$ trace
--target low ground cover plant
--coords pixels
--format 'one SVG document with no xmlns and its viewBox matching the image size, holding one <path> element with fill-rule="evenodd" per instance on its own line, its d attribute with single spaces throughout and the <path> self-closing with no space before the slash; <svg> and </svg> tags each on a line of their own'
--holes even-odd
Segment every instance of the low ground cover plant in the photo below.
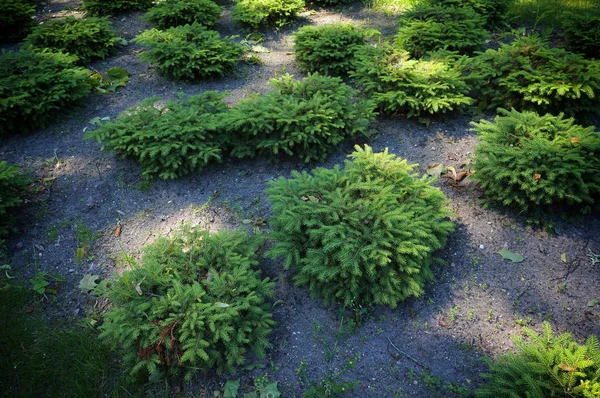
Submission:
<svg viewBox="0 0 600 398">
<path fill-rule="evenodd" d="M 376 30 L 364 30 L 348 23 L 337 23 L 319 26 L 306 26 L 299 29 L 294 38 L 294 51 L 299 68 L 303 71 L 311 73 L 318 72 L 325 75 L 342 76 L 354 68 L 355 54 L 359 47 L 366 45 L 366 38 L 378 34 Z"/>
<path fill-rule="evenodd" d="M 149 374 L 152 380 L 164 373 L 172 374 L 185 373 L 187 379 L 197 371 L 232 371 L 238 365 L 243 364 L 247 351 L 263 356 L 269 344 L 267 338 L 273 325 L 266 298 L 273 294 L 273 284 L 268 278 L 262 279 L 255 268 L 258 263 L 256 253 L 262 241 L 241 232 L 221 231 L 212 235 L 197 228 L 185 227 L 172 238 L 160 238 L 154 243 L 145 247 L 142 259 L 113 283 L 109 295 L 114 307 L 105 314 L 101 337 L 122 347 L 125 351 L 124 362 L 132 374 Z"/>
<path fill-rule="evenodd" d="M 88 14 L 98 16 L 104 16 L 108 15 L 115 16 L 126 12 L 146 9 L 152 6 L 155 0 L 83 0 L 84 8 Z"/>
<path fill-rule="evenodd" d="M 596 9 L 592 9 L 584 13 L 579 13 L 569 12 L 565 13 L 561 21 L 562 34 L 565 39 L 570 50 L 576 53 L 582 53 L 591 58 L 595 58 L 600 60 L 600 10 Z"/>
<path fill-rule="evenodd" d="M 596 336 L 590 335 L 585 344 L 579 344 L 571 334 L 565 333 L 554 337 L 550 324 L 546 322 L 543 325 L 543 331 L 541 335 L 528 328 L 523 328 L 529 342 L 518 336 L 513 337 L 513 341 L 517 348 L 517 352 L 503 355 L 490 364 L 490 373 L 482 375 L 489 381 L 476 391 L 476 396 L 482 398 L 491 397 L 530 397 L 534 398 L 557 397 L 582 397 L 590 398 L 600 395 L 600 345 Z"/>
<path fill-rule="evenodd" d="M 92 138 L 105 145 L 107 149 L 118 152 L 123 155 L 138 160 L 142 169 L 142 174 L 146 177 L 159 177 L 165 179 L 175 179 L 196 171 L 200 171 L 209 164 L 220 161 L 223 156 L 226 138 L 220 131 L 221 120 L 228 107 L 222 100 L 223 96 L 214 90 L 205 93 L 176 101 L 170 101 L 160 108 L 156 105 L 157 98 L 149 98 L 137 107 L 128 111 L 115 120 L 103 124 L 97 129 L 87 134 L 86 138 Z"/>
<path fill-rule="evenodd" d="M 134 39 L 135 42 L 148 48 L 138 56 L 142 61 L 154 64 L 160 72 L 174 79 L 191 80 L 199 80 L 223 76 L 231 73 L 245 51 L 242 46 L 234 42 L 231 37 L 221 38 L 218 32 L 211 30 L 197 23 L 175 27 L 165 30 L 152 29 L 143 32 Z"/>
<path fill-rule="evenodd" d="M 424 3 L 435 6 L 442 6 L 458 8 L 462 8 L 467 7 L 472 9 L 477 13 L 485 18 L 486 22 L 486 28 L 500 28 L 505 25 L 506 15 L 514 0 L 426 0 Z"/>
<path fill-rule="evenodd" d="M 386 114 L 399 114 L 408 117 L 417 117 L 424 118 L 433 114 L 443 113 L 463 108 L 473 102 L 469 95 L 470 87 L 459 71 L 449 65 L 453 58 L 441 54 L 417 60 L 410 58 L 407 52 L 388 46 L 380 47 L 365 47 L 358 50 L 356 58 L 355 71 L 350 74 L 366 93 L 377 105 L 378 110 Z"/>
<path fill-rule="evenodd" d="M 255 30 L 266 26 L 281 27 L 293 21 L 305 6 L 305 0 L 291 0 L 287 1 L 279 0 L 238 0 L 233 9 L 233 20 L 243 25 Z"/>
<path fill-rule="evenodd" d="M 166 0 L 156 4 L 145 14 L 144 18 L 148 21 L 155 24 L 158 29 L 165 29 L 176 26 L 191 24 L 195 22 L 207 27 L 212 27 L 220 17 L 223 8 L 211 0 Z"/>
<path fill-rule="evenodd" d="M 25 194 L 27 189 L 27 183 L 24 175 L 17 165 L 10 164 L 5 161 L 0 161 L 0 242 L 10 233 L 13 227 L 15 218 L 14 213 L 15 209 L 23 203 Z"/>
<path fill-rule="evenodd" d="M 375 115 L 373 111 L 374 106 L 369 100 L 355 100 L 356 91 L 342 82 L 340 78 L 330 77 L 313 74 L 300 81 L 296 81 L 289 75 L 271 81 L 272 90 L 261 97 L 252 96 L 239 102 L 226 116 L 225 127 L 233 144 L 232 155 L 238 157 L 246 157 L 263 156 L 272 158 L 281 155 L 297 156 L 305 162 L 320 161 L 333 152 L 342 141 L 360 134 L 368 134 L 369 126 Z"/>
<path fill-rule="evenodd" d="M 88 95 L 91 89 L 88 70 L 75 66 L 77 60 L 75 56 L 47 51 L 36 52 L 26 49 L 22 49 L 17 52 L 12 51 L 4 52 L 0 55 L 0 135 L 30 132 L 35 129 L 44 127 L 50 122 L 56 119 L 57 112 L 71 107 L 75 105 Z"/>
<path fill-rule="evenodd" d="M 514 208 L 526 213 L 545 212 L 551 207 L 576 207 L 587 213 L 600 196 L 600 133 L 594 131 L 594 127 L 585 127 L 575 124 L 574 120 L 548 114 L 541 116 L 533 112 L 508 111 L 500 109 L 500 113 L 493 122 L 485 120 L 472 124 L 481 141 L 475 148 L 474 178 L 479 182 L 489 200 Z"/>
<path fill-rule="evenodd" d="M 33 1 L 25 0 L 2 0 L 0 3 L 0 42 L 5 42 L 18 41 L 27 35 L 27 34 L 36 24 L 33 18 L 35 14 L 35 4 Z"/>
<path fill-rule="evenodd" d="M 40 50 L 47 49 L 58 52 L 65 52 L 77 56 L 80 64 L 86 64 L 95 59 L 102 59 L 115 53 L 119 45 L 124 44 L 124 39 L 117 36 L 107 18 L 88 18 L 80 19 L 72 17 L 68 17 L 60 19 L 53 19 L 37 27 L 26 37 L 25 43 Z"/>
<path fill-rule="evenodd" d="M 453 224 L 445 218 L 449 215 L 446 198 L 439 189 L 432 187 L 430 179 L 416 177 L 413 172 L 414 166 L 386 152 L 373 153 L 371 148 L 355 146 L 356 151 L 349 156 L 352 160 L 346 161 L 344 169 L 337 166 L 332 169 L 316 168 L 310 173 L 293 172 L 290 179 L 280 178 L 270 184 L 267 194 L 273 208 L 272 226 L 275 245 L 269 252 L 270 257 L 284 257 L 284 267 L 291 267 L 295 274 L 294 281 L 299 285 L 308 285 L 311 295 L 323 297 L 326 303 L 340 302 L 347 306 L 359 306 L 383 304 L 393 307 L 408 297 L 421 295 L 426 281 L 432 277 L 431 268 L 434 262 L 433 252 L 443 247 L 448 233 L 453 230 Z"/>
</svg>

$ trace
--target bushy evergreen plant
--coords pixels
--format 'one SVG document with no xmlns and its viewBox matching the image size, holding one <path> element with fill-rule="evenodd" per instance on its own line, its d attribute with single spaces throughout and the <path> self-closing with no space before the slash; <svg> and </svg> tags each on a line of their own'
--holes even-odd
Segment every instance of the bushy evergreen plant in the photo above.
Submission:
<svg viewBox="0 0 600 398">
<path fill-rule="evenodd" d="M 488 199 L 531 214 L 546 211 L 552 206 L 576 206 L 585 212 L 591 207 L 600 196 L 600 133 L 595 132 L 593 127 L 584 127 L 575 124 L 574 120 L 548 114 L 541 116 L 532 112 L 507 111 L 499 108 L 500 115 L 492 122 L 484 120 L 473 124 L 481 141 L 475 148 L 475 174 L 471 177 L 479 181 Z"/>
<path fill-rule="evenodd" d="M 524 327 L 529 343 L 519 336 L 514 337 L 513 342 L 519 351 L 500 356 L 497 360 L 490 364 L 490 373 L 482 375 L 490 381 L 476 391 L 476 396 L 481 398 L 512 397 L 546 398 L 551 397 L 571 397 L 592 398 L 600 396 L 600 345 L 596 336 L 590 335 L 584 345 L 578 344 L 572 335 L 568 333 L 554 336 L 550 325 L 546 321 L 543 326 L 544 332 L 540 335 L 530 329 Z"/>
<path fill-rule="evenodd" d="M 15 219 L 14 214 L 14 209 L 21 205 L 23 202 L 27 186 L 26 179 L 18 166 L 10 164 L 5 161 L 0 161 L 0 240 L 8 235 L 12 228 Z"/>
<path fill-rule="evenodd" d="M 336 23 L 318 26 L 306 26 L 299 29 L 295 35 L 294 42 L 294 49 L 299 68 L 303 71 L 311 73 L 316 72 L 327 75 L 342 76 L 354 68 L 355 54 L 358 48 L 366 44 L 366 38 L 380 33 L 374 30 L 364 30 L 348 23 Z"/>
<path fill-rule="evenodd" d="M 269 26 L 280 27 L 289 23 L 296 18 L 298 13 L 302 11 L 305 6 L 305 0 L 238 0 L 233 9 L 233 18 L 236 22 L 255 30 L 265 26 Z"/>
<path fill-rule="evenodd" d="M 148 99 L 132 110 L 127 111 L 115 120 L 103 124 L 96 130 L 88 133 L 87 138 L 93 138 L 105 145 L 107 149 L 116 151 L 125 156 L 139 160 L 144 177 L 159 177 L 165 179 L 174 179 L 196 171 L 200 171 L 209 164 L 222 159 L 226 138 L 219 130 L 222 117 L 229 107 L 222 101 L 223 95 L 215 91 L 210 91 L 205 93 L 176 101 L 170 101 L 160 108 L 155 105 L 157 98 Z"/>
<path fill-rule="evenodd" d="M 350 74 L 363 89 L 366 94 L 374 101 L 381 112 L 387 114 L 399 114 L 409 117 L 422 117 L 463 108 L 473 102 L 468 95 L 470 88 L 459 71 L 448 65 L 452 57 L 447 58 L 443 55 L 436 55 L 418 60 L 410 59 L 407 52 L 388 46 L 376 47 L 365 47 L 358 50 L 355 71 Z"/>
<path fill-rule="evenodd" d="M 289 75 L 270 81 L 273 90 L 261 97 L 252 96 L 239 102 L 228 114 L 225 123 L 233 144 L 232 155 L 238 157 L 252 157 L 257 155 L 272 157 L 282 154 L 295 155 L 306 162 L 323 160 L 336 149 L 339 143 L 358 134 L 367 134 L 370 122 L 374 119 L 373 104 L 366 100 L 355 100 L 356 91 L 342 82 L 340 78 L 329 77 L 313 74 L 300 81 L 296 81 Z"/>
<path fill-rule="evenodd" d="M 108 19 L 104 18 L 88 18 L 80 19 L 72 17 L 68 17 L 60 19 L 53 19 L 37 27 L 27 37 L 25 41 L 28 45 L 38 49 L 49 49 L 57 52 L 61 51 L 77 56 L 81 64 L 86 64 L 95 59 L 102 59 L 116 52 L 117 48 L 124 40 L 116 35 Z"/>
<path fill-rule="evenodd" d="M 485 18 L 486 22 L 485 26 L 488 28 L 499 28 L 504 26 L 507 12 L 515 0 L 426 0 L 427 5 L 442 6 L 460 8 L 468 7 L 473 9 L 477 13 Z"/>
<path fill-rule="evenodd" d="M 600 60 L 600 9 L 592 9 L 585 12 L 576 13 L 572 12 L 564 13 L 561 22 L 562 33 L 567 42 L 569 49 L 576 53 L 583 53 L 588 57 Z"/>
<path fill-rule="evenodd" d="M 432 277 L 431 267 L 434 262 L 433 252 L 443 247 L 448 233 L 453 230 L 453 224 L 445 218 L 449 215 L 446 198 L 439 189 L 432 187 L 430 179 L 416 177 L 413 172 L 414 166 L 386 152 L 374 153 L 370 147 L 361 148 L 356 145 L 356 151 L 349 156 L 353 161 L 347 161 L 343 170 L 338 165 L 332 169 L 316 168 L 312 174 L 293 172 L 290 179 L 280 178 L 272 183 L 267 191 L 274 213 L 271 220 L 275 245 L 268 254 L 273 257 L 284 257 L 284 267 L 291 267 L 295 274 L 294 279 L 298 285 L 307 285 L 311 294 L 323 297 L 327 303 L 339 301 L 348 306 L 383 304 L 394 307 L 405 298 L 422 295 L 424 283 Z"/>
<path fill-rule="evenodd" d="M 4 42 L 17 41 L 25 37 L 30 30 L 36 25 L 34 18 L 35 12 L 35 2 L 28 0 L 0 0 L 0 42 Z"/>
<path fill-rule="evenodd" d="M 145 14 L 144 18 L 148 21 L 155 24 L 158 29 L 166 29 L 171 27 L 194 23 L 195 22 L 207 27 L 212 27 L 220 17 L 222 11 L 221 7 L 211 0 L 166 0 L 156 4 Z"/>
<path fill-rule="evenodd" d="M 262 279 L 255 267 L 258 263 L 256 253 L 261 241 L 244 233 L 223 231 L 213 234 L 195 228 L 185 227 L 171 239 L 161 238 L 144 248 L 143 258 L 111 285 L 109 295 L 114 307 L 105 314 L 101 337 L 118 344 L 125 350 L 124 362 L 132 374 L 147 373 L 153 379 L 165 372 L 176 374 L 183 370 L 187 379 L 195 372 L 216 370 L 220 373 L 233 370 L 236 366 L 244 363 L 246 352 L 250 350 L 262 357 L 268 345 L 267 337 L 274 323 L 265 299 L 273 295 L 273 284 L 268 278 Z"/>
<path fill-rule="evenodd" d="M 115 16 L 127 12 L 147 9 L 153 5 L 154 0 L 83 0 L 84 8 L 88 14 L 97 16 L 110 15 Z"/>
<path fill-rule="evenodd" d="M 231 37 L 221 38 L 218 32 L 211 30 L 197 23 L 175 27 L 165 30 L 152 29 L 143 32 L 133 40 L 137 43 L 148 48 L 138 56 L 142 61 L 155 64 L 160 72 L 175 79 L 190 80 L 199 80 L 221 76 L 231 73 L 245 51 L 242 46 L 234 42 Z"/>
<path fill-rule="evenodd" d="M 91 89 L 88 70 L 74 66 L 77 60 L 75 56 L 47 51 L 35 52 L 25 49 L 15 52 L 3 52 L 0 56 L 0 135 L 29 132 L 36 128 L 44 127 L 51 121 L 56 120 L 57 112 L 76 104 L 88 95 Z"/>
<path fill-rule="evenodd" d="M 441 50 L 457 51 L 462 54 L 468 54 L 481 47 L 485 41 L 489 37 L 489 33 L 484 29 L 485 18 L 476 13 L 472 8 L 467 7 L 459 8 L 439 6 L 420 5 L 402 15 L 396 40 L 399 47 L 409 52 L 412 57 L 419 58 L 429 52 Z"/>
</svg>

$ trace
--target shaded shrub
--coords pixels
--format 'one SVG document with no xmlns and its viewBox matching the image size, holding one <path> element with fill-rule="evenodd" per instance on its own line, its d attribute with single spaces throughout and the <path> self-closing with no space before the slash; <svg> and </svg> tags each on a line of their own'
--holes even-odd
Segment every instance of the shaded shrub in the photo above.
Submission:
<svg viewBox="0 0 600 398">
<path fill-rule="evenodd" d="M 269 26 L 280 27 L 290 22 L 296 18 L 298 13 L 302 11 L 305 6 L 305 0 L 238 0 L 233 9 L 233 20 L 252 29 L 258 29 L 265 26 Z"/>
<path fill-rule="evenodd" d="M 146 51 L 140 53 L 139 57 L 142 61 L 155 64 L 160 72 L 175 79 L 198 80 L 220 76 L 224 76 L 232 71 L 242 55 L 245 51 L 241 45 L 233 42 L 231 37 L 220 38 L 219 32 L 208 29 L 197 23 L 190 25 L 177 26 L 164 31 L 156 29 L 144 31 L 133 40 L 137 43 L 147 47 Z"/>
<path fill-rule="evenodd" d="M 314 3 L 324 6 L 327 6 L 345 4 L 351 3 L 355 0 L 315 0 Z"/>
<path fill-rule="evenodd" d="M 387 304 L 394 308 L 399 301 L 422 294 L 425 281 L 432 277 L 431 268 L 434 261 L 432 253 L 445 245 L 447 234 L 453 230 L 453 224 L 445 219 L 449 214 L 443 193 L 430 185 L 430 179 L 416 177 L 412 172 L 415 165 L 410 165 L 387 152 L 375 153 L 367 146 L 363 149 L 356 145 L 356 152 L 352 153 L 343 170 L 338 165 L 332 169 L 316 168 L 312 174 L 293 172 L 290 179 L 281 178 L 271 183 L 267 191 L 274 213 L 272 220 L 274 245 L 268 254 L 273 257 L 284 257 L 284 267 L 291 267 L 295 273 L 294 280 L 297 285 L 308 285 L 311 295 L 324 297 L 326 304 L 340 300 L 345 305 Z"/>
<path fill-rule="evenodd" d="M 566 40 L 569 47 L 573 52 L 585 54 L 587 57 L 600 59 L 600 10 L 590 10 L 584 13 L 564 13 L 560 23 L 563 31 L 563 35 Z"/>
<path fill-rule="evenodd" d="M 519 336 L 513 337 L 513 341 L 517 348 L 518 352 L 501 355 L 495 362 L 490 363 L 490 373 L 481 375 L 490 381 L 476 391 L 476 397 L 529 397 L 534 398 L 557 397 L 594 397 L 600 395 L 600 345 L 596 336 L 590 335 L 584 345 L 579 344 L 569 332 L 555 337 L 548 322 L 543 323 L 544 330 L 541 335 L 530 329 L 524 327 L 529 343 Z"/>
<path fill-rule="evenodd" d="M 410 59 L 407 52 L 395 49 L 390 46 L 384 46 L 380 48 L 364 47 L 357 52 L 356 71 L 349 73 L 363 89 L 366 94 L 377 104 L 377 108 L 383 113 L 390 114 L 399 114 L 409 117 L 425 117 L 432 114 L 443 113 L 463 108 L 473 102 L 468 95 L 470 88 L 465 82 L 461 72 L 449 66 L 448 60 L 441 56 L 434 56 L 427 59 L 416 60 Z"/>
<path fill-rule="evenodd" d="M 169 101 L 160 109 L 155 106 L 157 98 L 150 98 L 134 109 L 128 111 L 115 120 L 101 125 L 98 129 L 87 134 L 85 138 L 93 138 L 105 145 L 107 149 L 115 151 L 139 161 L 144 176 L 149 177 L 157 176 L 164 179 L 174 179 L 202 169 L 212 162 L 216 162 L 222 159 L 225 138 L 219 131 L 222 115 L 228 109 L 226 104 L 222 101 L 223 95 L 215 91 L 210 91 L 202 94 L 177 101 Z"/>
<path fill-rule="evenodd" d="M 39 52 L 23 49 L 18 52 L 3 52 L 0 56 L 0 135 L 10 133 L 29 132 L 34 129 L 46 126 L 51 121 L 56 120 L 56 112 L 75 105 L 88 95 L 91 89 L 88 70 L 74 66 L 77 59 L 75 56 L 47 51 Z"/>
<path fill-rule="evenodd" d="M 515 0 L 427 0 L 426 3 L 435 6 L 442 6 L 460 8 L 466 7 L 471 8 L 478 14 L 484 17 L 486 22 L 485 27 L 499 28 L 505 25 L 506 14 Z"/>
<path fill-rule="evenodd" d="M 162 372 L 176 374 L 183 370 L 188 380 L 194 372 L 216 370 L 221 373 L 244 363 L 246 351 L 251 350 L 259 356 L 263 356 L 268 345 L 267 337 L 274 325 L 265 298 L 273 295 L 273 284 L 268 278 L 261 280 L 255 267 L 258 263 L 256 253 L 262 241 L 245 233 L 223 231 L 213 234 L 195 228 L 186 227 L 171 239 L 160 238 L 154 243 L 145 247 L 141 262 L 133 263 L 133 269 L 125 272 L 112 286 L 109 295 L 114 307 L 105 314 L 101 337 L 122 346 L 125 352 L 124 364 L 133 373 L 147 373 L 154 379 Z"/>
<path fill-rule="evenodd" d="M 27 187 L 26 179 L 18 166 L 10 164 L 5 161 L 0 161 L 0 241 L 10 233 L 14 224 L 14 209 L 21 205 L 23 202 Z"/>
<path fill-rule="evenodd" d="M 84 8 L 89 15 L 110 15 L 114 16 L 125 12 L 141 10 L 147 9 L 153 5 L 154 0 L 83 0 Z"/>
<path fill-rule="evenodd" d="M 478 123 L 473 123 L 474 130 L 478 132 L 481 142 L 475 148 L 475 173 L 472 178 L 478 180 L 488 199 L 525 212 L 547 211 L 549 206 L 576 206 L 583 211 L 588 211 L 600 193 L 600 133 L 594 131 L 593 127 L 584 127 L 574 124 L 574 120 L 548 114 L 540 116 L 532 112 L 507 111 L 499 108 L 500 115 L 492 122 L 484 120 Z"/>
<path fill-rule="evenodd" d="M 315 26 L 306 26 L 299 29 L 295 35 L 294 48 L 296 59 L 301 70 L 307 72 L 317 72 L 328 75 L 341 76 L 354 68 L 354 55 L 358 48 L 366 44 L 366 38 L 379 33 L 373 30 L 363 30 L 351 24 L 336 23 L 327 25 Z"/>
<path fill-rule="evenodd" d="M 115 53 L 118 47 L 124 40 L 116 35 L 108 19 L 104 18 L 94 18 L 80 19 L 72 17 L 65 17 L 67 18 L 50 20 L 44 24 L 37 27 L 27 37 L 25 41 L 28 44 L 36 48 L 41 49 L 47 48 L 53 51 L 60 51 L 69 53 L 78 57 L 80 63 L 85 64 L 94 59 L 102 59 Z"/>
<path fill-rule="evenodd" d="M 0 3 L 0 42 L 18 41 L 27 35 L 27 34 L 36 24 L 33 18 L 35 14 L 35 5 L 32 1 L 24 0 L 2 0 Z"/>
<path fill-rule="evenodd" d="M 221 7 L 211 0 L 164 0 L 148 10 L 144 17 L 149 22 L 156 24 L 157 28 L 162 29 L 166 29 L 171 27 L 195 23 L 208 27 L 212 27 L 220 17 L 222 11 Z"/>
<path fill-rule="evenodd" d="M 557 114 L 562 112 L 569 117 L 585 118 L 598 113 L 600 106 L 600 61 L 587 60 L 580 56 L 561 49 L 550 48 L 537 36 L 518 38 L 510 44 L 504 44 L 497 50 L 490 49 L 471 58 L 461 59 L 462 68 L 467 75 L 466 79 L 475 90 L 474 94 L 479 103 L 479 108 L 493 110 L 499 107 L 533 110 L 539 113 L 548 113 Z"/>
<path fill-rule="evenodd" d="M 233 144 L 232 155 L 238 157 L 252 157 L 257 155 L 271 157 L 281 154 L 296 155 L 305 162 L 323 160 L 336 149 L 339 143 L 358 134 L 367 134 L 370 122 L 374 119 L 373 104 L 365 100 L 354 100 L 356 91 L 343 83 L 341 79 L 313 74 L 300 81 L 295 81 L 289 75 L 271 81 L 273 90 L 261 97 L 253 96 L 238 103 L 228 114 L 225 125 Z"/>
<path fill-rule="evenodd" d="M 405 13 L 400 21 L 401 25 L 396 38 L 398 46 L 409 52 L 412 57 L 419 58 L 429 52 L 440 50 L 456 51 L 462 54 L 468 54 L 481 47 L 490 34 L 484 28 L 485 19 L 470 8 L 459 8 L 421 5 Z"/>
</svg>

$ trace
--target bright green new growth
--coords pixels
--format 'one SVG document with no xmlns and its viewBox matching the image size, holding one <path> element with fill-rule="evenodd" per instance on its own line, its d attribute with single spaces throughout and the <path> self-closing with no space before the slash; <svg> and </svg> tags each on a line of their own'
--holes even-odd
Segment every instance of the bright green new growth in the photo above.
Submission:
<svg viewBox="0 0 600 398">
<path fill-rule="evenodd" d="M 108 15 L 115 16 L 126 12 L 146 9 L 152 6 L 155 0 L 83 0 L 84 8 L 88 14 L 97 16 L 100 15 Z"/>
<path fill-rule="evenodd" d="M 232 155 L 238 157 L 253 157 L 258 155 L 272 157 L 282 154 L 297 156 L 305 162 L 323 160 L 336 149 L 339 143 L 358 134 L 367 134 L 370 123 L 374 118 L 373 104 L 366 100 L 354 100 L 356 91 L 342 82 L 340 78 L 329 77 L 313 74 L 300 81 L 296 81 L 289 75 L 270 81 L 274 89 L 261 97 L 253 96 L 239 102 L 226 117 L 225 128 L 231 136 L 231 141 L 234 145 Z"/>
<path fill-rule="evenodd" d="M 561 26 L 563 35 L 566 40 L 569 47 L 573 52 L 585 54 L 587 57 L 600 59 L 600 10 L 596 9 L 592 9 L 582 13 L 573 13 L 569 12 L 564 14 L 561 22 Z"/>
<path fill-rule="evenodd" d="M 271 187 L 267 190 L 274 214 L 271 220 L 275 245 L 268 254 L 273 257 L 284 257 L 284 267 L 291 267 L 295 273 L 294 281 L 299 285 L 308 285 L 310 294 L 323 297 L 326 303 L 340 301 L 345 305 L 361 305 L 384 304 L 393 307 L 408 297 L 422 295 L 425 281 L 432 277 L 431 267 L 434 261 L 433 252 L 445 246 L 447 234 L 453 230 L 453 224 L 445 219 L 449 214 L 445 197 L 439 189 L 431 186 L 431 179 L 415 177 L 411 170 L 415 167 L 387 152 L 373 153 L 368 145 L 363 149 L 356 145 L 356 152 L 352 153 L 343 170 L 338 166 L 332 169 L 316 168 L 312 174 L 293 172 L 290 179 L 281 178 L 270 183 Z"/>
<path fill-rule="evenodd" d="M 478 14 L 485 18 L 487 26 L 494 28 L 499 28 L 504 26 L 507 12 L 514 0 L 426 0 L 427 5 L 442 6 L 460 8 L 468 7 L 474 10 Z"/>
<path fill-rule="evenodd" d="M 299 29 L 295 35 L 294 49 L 299 68 L 303 71 L 311 73 L 316 72 L 327 75 L 342 76 L 354 68 L 355 54 L 358 48 L 366 44 L 366 38 L 380 33 L 373 30 L 363 30 L 351 24 L 336 23 L 327 25 L 315 26 L 306 26 Z"/>
<path fill-rule="evenodd" d="M 0 238 L 6 237 L 10 232 L 14 223 L 14 209 L 23 204 L 23 197 L 26 191 L 27 185 L 23 174 L 18 166 L 10 164 L 5 161 L 0 161 Z"/>
<path fill-rule="evenodd" d="M 27 34 L 36 24 L 33 18 L 35 14 L 35 4 L 28 0 L 2 0 L 0 3 L 0 42 L 18 41 L 27 35 Z"/>
<path fill-rule="evenodd" d="M 584 127 L 574 124 L 574 120 L 548 115 L 540 116 L 532 112 L 507 111 L 499 108 L 500 115 L 492 122 L 484 120 L 478 123 L 473 123 L 474 130 L 478 132 L 481 142 L 475 148 L 475 173 L 472 177 L 480 182 L 487 198 L 522 211 L 533 213 L 546 210 L 551 206 L 575 206 L 585 213 L 600 195 L 600 134 L 591 127 Z"/>
<path fill-rule="evenodd" d="M 289 23 L 296 18 L 298 13 L 302 11 L 305 6 L 305 0 L 238 0 L 233 9 L 233 20 L 250 28 L 256 30 L 265 26 L 269 26 L 280 27 Z"/>
<path fill-rule="evenodd" d="M 525 397 L 532 398 L 565 397 L 574 397 L 591 398 L 600 396 L 600 346 L 596 336 L 590 335 L 584 345 L 578 344 L 571 334 L 567 333 L 554 337 L 549 323 L 545 322 L 543 334 L 539 335 L 531 329 L 523 328 L 530 340 L 529 344 L 519 336 L 512 338 L 519 352 L 506 354 L 490 365 L 491 374 L 481 375 L 490 381 L 476 391 L 476 396 L 482 398 L 508 397 L 513 398 Z"/>
<path fill-rule="evenodd" d="M 468 54 L 481 47 L 485 40 L 489 37 L 489 33 L 484 29 L 485 19 L 470 8 L 458 8 L 438 6 L 429 6 L 423 5 L 405 13 L 400 20 L 401 24 L 397 36 L 397 43 L 400 48 L 409 52 L 412 57 L 419 58 L 430 52 L 441 50 L 456 51 L 462 54 Z"/>
<path fill-rule="evenodd" d="M 160 72 L 175 79 L 190 80 L 199 80 L 221 76 L 231 73 L 245 51 L 241 45 L 234 43 L 230 37 L 221 38 L 218 32 L 210 30 L 196 22 L 191 25 L 186 25 L 170 28 L 164 31 L 156 29 L 144 31 L 133 40 L 137 43 L 148 48 L 139 54 L 140 60 L 155 64 Z"/>
<path fill-rule="evenodd" d="M 95 59 L 102 59 L 116 52 L 118 46 L 123 42 L 123 38 L 117 37 L 108 19 L 104 18 L 92 18 L 80 19 L 72 17 L 67 17 L 63 19 L 57 19 L 51 20 L 42 25 L 40 25 L 29 34 L 25 40 L 26 43 L 37 49 L 43 49 L 47 48 L 53 51 L 60 51 L 69 53 L 78 57 L 80 64 L 86 64 Z"/>
<path fill-rule="evenodd" d="M 357 52 L 356 70 L 350 74 L 376 104 L 378 109 L 384 114 L 400 114 L 409 117 L 421 117 L 460 109 L 472 103 L 472 99 L 467 96 L 470 90 L 460 72 L 449 66 L 448 60 L 441 56 L 433 56 L 428 59 L 415 60 L 410 58 L 407 52 L 395 49 L 390 46 L 384 46 L 380 48 L 364 47 Z"/>
<path fill-rule="evenodd" d="M 23 48 L 20 52 L 3 52 L 0 56 L 0 136 L 4 134 L 15 134 L 29 132 L 37 128 L 45 127 L 51 121 L 56 120 L 57 112 L 77 104 L 90 93 L 89 70 L 73 66 L 77 59 L 75 56 L 45 51 L 37 53 Z"/>
<path fill-rule="evenodd" d="M 133 374 L 146 372 L 154 379 L 163 372 L 176 373 L 184 369 L 187 380 L 197 371 L 205 372 L 216 369 L 218 373 L 231 370 L 244 363 L 246 353 L 249 349 L 259 356 L 264 356 L 268 343 L 267 337 L 274 325 L 265 298 L 273 295 L 273 284 L 268 278 L 261 280 L 259 272 L 253 268 L 258 264 L 256 253 L 262 241 L 245 233 L 223 231 L 213 234 L 190 227 L 185 227 L 171 239 L 161 238 L 145 248 L 141 263 L 136 263 L 132 270 L 125 272 L 112 286 L 109 294 L 114 306 L 105 316 L 101 337 L 120 345 L 125 351 L 124 362 Z"/>
<path fill-rule="evenodd" d="M 166 0 L 157 4 L 146 13 L 144 17 L 149 22 L 156 24 L 158 29 L 166 29 L 171 27 L 194 23 L 195 22 L 207 27 L 212 27 L 220 17 L 222 11 L 221 7 L 211 0 Z"/>
<path fill-rule="evenodd" d="M 85 138 L 93 138 L 105 145 L 107 149 L 119 152 L 125 156 L 134 158 L 139 161 L 145 178 L 157 176 L 164 179 L 174 179 L 196 171 L 200 171 L 209 164 L 222 160 L 225 138 L 219 131 L 222 117 L 227 110 L 227 105 L 222 101 L 223 95 L 215 91 L 210 91 L 199 95 L 190 97 L 185 100 L 169 101 L 160 109 L 154 105 L 158 98 L 148 99 L 139 106 L 123 114 L 114 121 L 108 122 L 88 134 Z"/>
</svg>

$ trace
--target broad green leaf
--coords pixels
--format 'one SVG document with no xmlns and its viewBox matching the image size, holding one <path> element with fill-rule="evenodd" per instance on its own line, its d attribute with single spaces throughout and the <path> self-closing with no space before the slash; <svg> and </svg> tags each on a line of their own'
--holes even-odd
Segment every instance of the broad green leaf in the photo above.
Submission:
<svg viewBox="0 0 600 398">
<path fill-rule="evenodd" d="M 593 307 L 597 305 L 598 304 L 598 300 L 596 299 L 594 299 L 590 301 L 587 304 L 588 307 Z"/>
<path fill-rule="evenodd" d="M 518 263 L 523 261 L 524 257 L 520 254 L 512 252 L 506 249 L 503 249 L 497 252 L 497 253 L 501 255 L 505 260 L 509 260 L 513 262 L 514 263 Z"/>
<path fill-rule="evenodd" d="M 86 274 L 79 283 L 79 285 L 78 286 L 81 292 L 86 294 L 92 291 L 98 285 L 95 280 L 99 279 L 99 275 L 96 275 Z"/>
<path fill-rule="evenodd" d="M 237 380 L 227 380 L 227 381 L 224 387 L 224 398 L 236 398 L 237 396 L 240 385 L 240 379 L 235 379 Z"/>
<path fill-rule="evenodd" d="M 561 261 L 564 263 L 568 262 L 567 261 L 567 258 L 566 253 L 562 253 L 561 257 Z"/>
<path fill-rule="evenodd" d="M 229 307 L 229 304 L 220 302 L 216 302 L 215 305 L 217 307 L 221 308 L 225 308 Z"/>
</svg>

